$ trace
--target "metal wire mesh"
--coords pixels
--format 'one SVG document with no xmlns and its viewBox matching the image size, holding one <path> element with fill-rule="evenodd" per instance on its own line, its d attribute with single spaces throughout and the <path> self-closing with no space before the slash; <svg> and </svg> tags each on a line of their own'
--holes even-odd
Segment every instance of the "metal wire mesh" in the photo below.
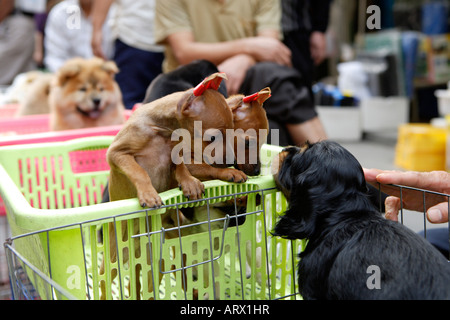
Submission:
<svg viewBox="0 0 450 320">
<path fill-rule="evenodd" d="M 442 229 L 447 228 L 447 241 L 446 246 L 439 248 L 442 253 L 445 254 L 450 262 L 450 224 L 449 222 L 436 225 L 432 225 L 427 218 L 427 211 L 431 205 L 435 205 L 436 200 L 430 201 L 429 197 L 438 197 L 443 198 L 438 202 L 447 203 L 447 209 L 450 213 L 450 195 L 445 193 L 438 192 L 407 186 L 392 184 L 391 187 L 398 188 L 400 201 L 399 222 L 407 226 L 411 227 L 406 220 L 406 216 L 411 216 L 418 213 L 422 215 L 422 224 L 421 233 L 423 237 L 429 240 L 428 233 L 430 226 L 434 227 L 438 227 Z M 404 207 L 404 190 L 415 192 L 414 196 L 418 199 L 422 198 L 422 210 L 418 212 L 413 212 Z M 379 205 L 380 212 L 383 212 L 382 193 L 381 186 L 380 184 L 378 189 L 380 202 Z M 441 242 L 445 242 L 443 238 Z"/>
<path fill-rule="evenodd" d="M 207 202 L 202 208 L 206 211 L 206 219 L 183 225 L 179 219 L 174 227 L 156 229 L 151 227 L 153 214 L 152 209 L 109 217 L 105 219 L 91 220 L 78 224 L 67 225 L 13 237 L 5 243 L 12 289 L 14 299 L 70 299 L 75 298 L 68 292 L 66 283 L 56 283 L 52 268 L 56 259 L 65 259 L 61 256 L 53 256 L 50 241 L 52 233 L 71 229 L 79 233 L 83 250 L 83 269 L 85 299 L 99 299 L 100 266 L 102 259 L 106 258 L 108 249 L 95 253 L 94 247 L 107 242 L 104 229 L 112 221 L 114 225 L 114 241 L 119 242 L 122 236 L 119 229 L 121 221 L 127 218 L 129 222 L 137 214 L 146 214 L 142 223 L 146 225 L 144 231 L 129 236 L 131 244 L 134 240 L 144 241 L 148 264 L 148 277 L 152 283 L 160 283 L 157 290 L 149 290 L 148 295 L 143 288 L 139 298 L 154 299 L 252 299 L 259 296 L 265 299 L 302 298 L 297 295 L 295 266 L 298 251 L 302 250 L 302 245 L 293 240 L 284 248 L 270 234 L 275 222 L 271 215 L 266 215 L 266 200 L 253 210 L 240 210 L 238 201 L 244 196 L 257 195 L 263 199 L 268 198 L 274 199 L 281 196 L 274 194 L 274 188 L 215 196 L 204 199 L 166 205 L 161 209 L 184 210 L 190 206 L 195 207 L 200 202 Z M 131 268 L 132 261 L 125 263 L 117 263 L 117 276 L 107 289 L 111 299 L 131 299 L 134 288 L 132 276 L 126 276 Z M 29 241 L 30 236 L 41 242 L 47 268 L 34 266 L 21 255 L 19 241 Z M 191 246 L 201 245 L 185 239 L 206 235 L 208 242 L 197 260 L 185 259 L 193 253 Z M 227 198 L 229 212 L 219 217 L 212 212 L 217 209 L 216 204 Z M 142 265 L 136 274 L 140 278 L 141 286 L 145 287 L 145 271 Z M 178 236 L 178 245 L 173 241 L 169 244 L 166 235 L 173 232 Z M 284 266 L 286 261 L 290 264 L 288 270 L 275 269 L 277 264 Z M 181 293 L 169 292 L 171 286 L 178 286 L 182 288 Z M 117 249 L 117 260 L 121 261 L 124 252 Z M 250 245 L 259 241 L 261 247 L 249 249 Z M 245 225 L 256 221 L 255 225 L 250 228 Z M 199 291 L 198 296 L 193 292 L 196 287 Z M 249 228 L 253 234 L 249 235 Z M 251 273 L 257 271 L 257 275 Z"/>
<path fill-rule="evenodd" d="M 280 197 L 279 191 L 276 195 L 271 189 L 216 196 L 201 200 L 206 202 L 206 219 L 183 225 L 179 219 L 176 227 L 155 229 L 150 227 L 152 220 L 152 210 L 143 210 L 146 230 L 130 235 L 131 241 L 142 240 L 147 242 L 146 247 L 149 272 L 152 283 L 158 283 L 158 277 L 167 278 L 145 298 L 156 299 L 224 299 L 228 298 L 251 299 L 255 296 L 248 291 L 262 292 L 265 299 L 302 299 L 297 291 L 296 266 L 299 254 L 306 244 L 292 241 L 283 250 L 270 233 L 276 221 L 270 216 L 266 215 L 265 200 L 254 211 L 238 210 L 238 198 L 256 193 L 264 199 L 268 197 Z M 137 212 L 128 214 L 63 226 L 13 237 L 5 243 L 5 247 L 13 299 L 78 299 L 67 290 L 67 284 L 55 282 L 52 273 L 53 259 L 65 259 L 60 256 L 52 256 L 49 241 L 52 232 L 70 229 L 80 233 L 83 250 L 84 278 L 85 299 L 99 299 L 99 293 L 95 288 L 100 276 L 97 273 L 100 262 L 95 262 L 106 253 L 106 249 L 96 258 L 92 249 L 94 244 L 105 240 L 99 240 L 99 231 L 112 220 L 117 227 L 124 218 L 133 217 Z M 15 244 L 29 237 L 45 240 L 43 244 L 48 270 L 35 266 L 22 256 L 19 245 L 15 249 Z M 128 266 L 118 263 L 117 277 L 110 289 L 113 299 L 130 299 L 134 284 L 132 279 L 126 277 Z M 200 228 L 207 236 L 209 250 L 206 250 L 201 261 L 187 262 L 190 242 L 181 241 L 189 237 L 195 236 Z M 255 235 L 262 241 L 261 252 L 249 256 L 246 246 L 239 243 L 246 240 L 243 220 L 258 216 L 259 225 L 254 225 Z M 428 224 L 426 220 L 427 194 L 445 198 L 450 208 L 450 195 L 404 186 L 393 186 L 399 188 L 401 200 L 404 189 L 416 191 L 423 199 L 423 224 L 424 236 L 427 237 Z M 212 212 L 216 199 L 232 197 L 232 210 L 220 217 L 214 216 Z M 203 281 L 210 282 L 211 290 L 198 296 L 192 295 L 192 278 L 197 282 L 196 287 L 201 287 L 200 269 L 204 271 Z M 230 264 L 230 249 L 224 238 L 233 231 L 233 242 L 237 247 L 235 262 Z M 199 200 L 166 205 L 165 209 L 181 210 L 190 206 L 195 206 Z M 173 250 L 174 244 L 167 246 L 166 234 L 173 232 L 178 235 L 177 254 Z M 255 277 L 255 283 L 249 284 L 249 274 L 255 271 L 257 266 L 266 273 Z M 286 260 L 283 268 L 289 268 L 288 273 L 282 273 L 274 267 L 278 260 Z M 163 293 L 171 286 L 178 286 L 182 288 L 182 293 Z M 404 215 L 411 213 L 402 207 L 400 211 L 400 222 L 404 223 Z M 225 264 L 230 272 L 220 280 L 216 280 L 217 275 L 223 276 Z M 168 267 L 167 258 L 162 258 L 165 252 L 170 256 L 172 266 Z M 115 241 L 120 241 L 121 234 L 115 230 Z M 147 270 L 137 270 L 143 283 L 143 275 Z M 224 290 L 226 280 L 234 283 Z M 186 236 L 186 230 L 198 230 L 192 231 Z M 447 237 L 450 244 L 450 229 Z M 289 287 L 289 290 L 283 290 L 282 286 Z M 215 238 L 214 233 L 221 235 Z M 117 251 L 118 256 L 124 253 Z"/>
</svg>

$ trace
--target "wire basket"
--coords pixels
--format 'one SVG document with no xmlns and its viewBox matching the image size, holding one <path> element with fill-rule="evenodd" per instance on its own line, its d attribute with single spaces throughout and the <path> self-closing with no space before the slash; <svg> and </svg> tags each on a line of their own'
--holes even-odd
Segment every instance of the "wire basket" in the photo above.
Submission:
<svg viewBox="0 0 450 320">
<path fill-rule="evenodd" d="M 114 137 L 97 137 L 72 140 L 67 142 L 4 147 L 0 149 L 0 195 L 4 200 L 13 236 L 5 245 L 14 298 L 67 299 L 204 299 L 294 299 L 301 298 L 296 292 L 296 272 L 297 254 L 303 250 L 305 241 L 291 241 L 271 236 L 270 233 L 278 216 L 286 210 L 286 200 L 276 188 L 272 176 L 268 174 L 271 159 L 282 149 L 266 145 L 262 153 L 263 175 L 253 178 L 242 184 L 213 181 L 205 182 L 206 191 L 204 199 L 188 202 L 177 188 L 160 194 L 166 205 L 158 209 L 141 210 L 137 199 L 99 204 L 109 170 L 104 153 Z M 169 212 L 177 213 L 190 210 L 201 210 L 207 218 L 180 225 L 177 220 L 169 229 L 163 220 Z M 117 251 L 111 252 L 111 241 L 115 242 Z M 111 258 L 115 252 L 117 259 Z"/>
</svg>

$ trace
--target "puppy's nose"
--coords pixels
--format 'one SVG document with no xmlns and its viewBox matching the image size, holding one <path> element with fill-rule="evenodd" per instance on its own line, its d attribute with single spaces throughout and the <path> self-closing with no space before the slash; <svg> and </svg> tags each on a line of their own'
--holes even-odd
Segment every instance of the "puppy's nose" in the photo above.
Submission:
<svg viewBox="0 0 450 320">
<path fill-rule="evenodd" d="M 95 98 L 93 99 L 92 100 L 93 103 L 95 108 L 98 109 L 100 105 L 101 99 Z"/>
<path fill-rule="evenodd" d="M 258 162 L 253 171 L 253 175 L 260 175 L 261 171 L 261 164 L 262 163 Z"/>
</svg>

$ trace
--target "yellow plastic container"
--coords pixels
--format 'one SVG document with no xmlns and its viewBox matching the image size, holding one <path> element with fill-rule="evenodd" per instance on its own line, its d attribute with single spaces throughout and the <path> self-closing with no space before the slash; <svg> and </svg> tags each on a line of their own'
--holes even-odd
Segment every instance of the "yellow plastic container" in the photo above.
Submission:
<svg viewBox="0 0 450 320">
<path fill-rule="evenodd" d="M 441 128 L 426 124 L 406 124 L 399 126 L 398 134 L 398 140 L 396 148 L 395 160 L 395 164 L 401 168 L 408 170 L 419 171 L 446 170 L 446 151 L 447 131 L 445 128 Z"/>
</svg>

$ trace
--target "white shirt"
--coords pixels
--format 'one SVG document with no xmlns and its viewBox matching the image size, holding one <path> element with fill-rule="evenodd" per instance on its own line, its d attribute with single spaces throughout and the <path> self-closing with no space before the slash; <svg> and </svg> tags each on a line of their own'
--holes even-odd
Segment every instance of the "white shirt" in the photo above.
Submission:
<svg viewBox="0 0 450 320">
<path fill-rule="evenodd" d="M 45 13 L 46 11 L 46 0 L 15 0 L 15 7 L 24 11 L 32 13 Z"/>
<path fill-rule="evenodd" d="M 129 46 L 143 50 L 150 51 L 163 52 L 163 46 L 155 45 L 154 28 L 155 0 L 115 0 L 116 9 L 115 14 L 112 18 L 112 24 L 111 24 L 114 36 L 118 38 L 123 42 Z"/>
<path fill-rule="evenodd" d="M 78 0 L 65 0 L 53 7 L 48 16 L 45 28 L 44 46 L 45 50 L 44 63 L 46 67 L 50 72 L 54 72 L 60 68 L 66 60 L 75 57 L 89 58 L 93 57 L 91 44 L 92 30 L 92 24 L 90 18 L 86 17 L 80 8 Z M 107 18 L 103 27 L 103 50 L 107 59 L 112 59 L 113 55 L 113 41 Z M 114 13 L 110 10 L 109 14 Z"/>
</svg>

